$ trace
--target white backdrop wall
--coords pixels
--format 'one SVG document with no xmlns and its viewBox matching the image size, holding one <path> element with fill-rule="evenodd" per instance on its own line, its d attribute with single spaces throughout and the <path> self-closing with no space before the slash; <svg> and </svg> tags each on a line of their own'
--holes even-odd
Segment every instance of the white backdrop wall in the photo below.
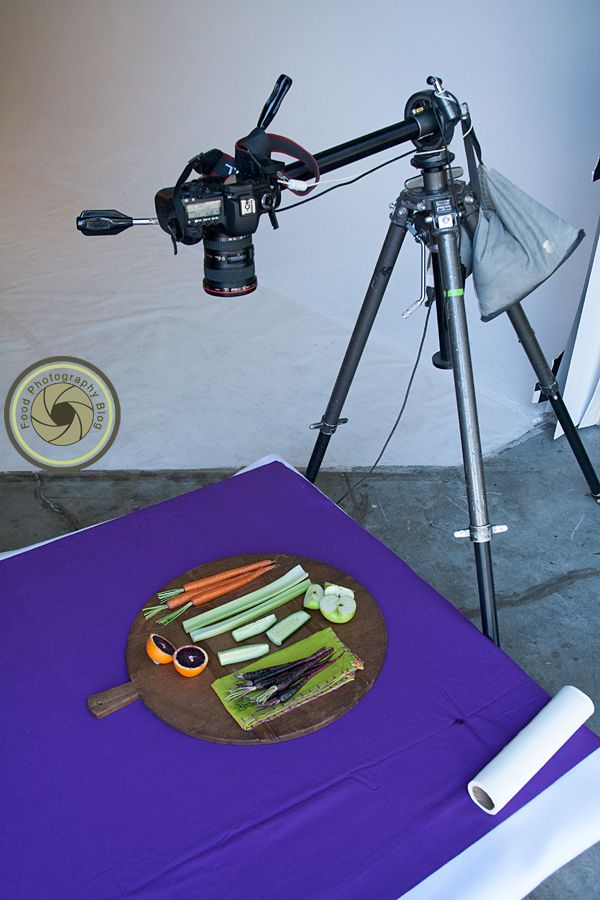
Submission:
<svg viewBox="0 0 600 900">
<path fill-rule="evenodd" d="M 118 390 L 123 424 L 113 447 L 94 467 L 104 469 L 236 466 L 275 451 L 297 464 L 307 462 L 315 435 L 306 427 L 321 416 L 388 224 L 389 206 L 413 171 L 405 159 L 307 206 L 281 214 L 277 233 L 264 220 L 255 239 L 259 290 L 244 300 L 223 302 L 202 293 L 202 249 L 181 247 L 175 259 L 168 237 L 157 228 L 133 229 L 115 238 L 85 238 L 75 231 L 74 216 L 84 208 L 114 207 L 137 216 L 152 215 L 155 190 L 173 183 L 190 155 L 216 146 L 231 152 L 235 139 L 251 129 L 276 77 L 284 71 L 295 79 L 274 129 L 317 151 L 402 119 L 406 100 L 432 72 L 443 76 L 446 86 L 469 103 L 486 161 L 589 236 L 563 268 L 524 305 L 548 358 L 563 350 L 584 282 L 597 213 L 590 179 L 597 152 L 596 122 L 600 7 L 595 0 L 508 0 L 489 2 L 430 0 L 422 5 L 388 0 L 291 3 L 231 0 L 226 5 L 190 0 L 52 0 L 4 0 L 0 47 L 2 120 L 2 398 L 21 371 L 42 358 L 63 354 L 80 357 L 103 369 Z M 407 239 L 344 412 L 351 421 L 331 440 L 327 466 L 369 465 L 374 459 L 399 409 L 423 326 L 423 312 L 405 322 L 400 314 L 419 294 L 418 248 Z M 467 299 L 484 450 L 489 453 L 528 430 L 538 411 L 529 401 L 535 379 L 506 317 L 481 324 L 473 293 Z M 388 465 L 457 463 L 460 453 L 452 377 L 431 367 L 437 332 L 432 321 L 422 363 L 402 425 L 382 462 Z M 0 469 L 31 469 L 1 431 Z M 371 161 L 344 171 L 349 176 L 365 169 Z M 401 150 L 372 159 L 379 163 Z"/>
</svg>

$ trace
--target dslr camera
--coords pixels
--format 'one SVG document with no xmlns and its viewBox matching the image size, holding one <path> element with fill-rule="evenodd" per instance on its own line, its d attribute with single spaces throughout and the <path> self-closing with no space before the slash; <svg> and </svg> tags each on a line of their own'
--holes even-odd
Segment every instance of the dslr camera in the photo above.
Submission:
<svg viewBox="0 0 600 900">
<path fill-rule="evenodd" d="M 190 245 L 204 240 L 204 290 L 211 295 L 230 297 L 248 294 L 257 287 L 252 236 L 258 227 L 261 215 L 265 212 L 270 216 L 273 226 L 277 227 L 274 213 L 281 200 L 281 189 L 277 178 L 282 179 L 281 164 L 271 160 L 268 135 L 259 127 L 237 143 L 235 159 L 215 149 L 194 158 L 183 171 L 175 186 L 160 189 L 154 198 L 158 223 L 172 238 L 175 250 L 179 242 Z M 193 170 L 200 175 L 198 179 L 186 181 Z"/>
<path fill-rule="evenodd" d="M 292 188 L 292 183 L 286 175 L 284 163 L 271 159 L 271 152 L 280 152 L 304 163 L 307 168 L 307 177 L 320 178 L 317 161 L 296 143 L 286 138 L 266 132 L 293 81 L 286 75 L 281 75 L 263 109 L 256 127 L 247 135 L 237 141 L 233 157 L 217 149 L 199 154 L 189 161 L 174 186 L 160 189 L 155 196 L 156 218 L 134 219 L 116 210 L 84 210 L 77 218 L 77 229 L 85 235 L 117 234 L 133 225 L 158 224 L 171 236 L 175 253 L 179 242 L 190 246 L 204 240 L 204 291 L 219 297 L 233 297 L 251 293 L 257 287 L 252 236 L 258 227 L 261 215 L 266 212 L 274 228 L 278 227 L 275 212 L 280 203 L 282 186 Z M 194 172 L 200 177 L 188 181 Z"/>
</svg>

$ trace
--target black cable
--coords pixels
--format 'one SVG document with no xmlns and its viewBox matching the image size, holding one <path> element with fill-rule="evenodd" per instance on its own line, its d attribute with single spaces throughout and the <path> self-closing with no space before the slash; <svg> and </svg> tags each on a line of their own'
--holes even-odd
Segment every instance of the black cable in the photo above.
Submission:
<svg viewBox="0 0 600 900">
<path fill-rule="evenodd" d="M 335 502 L 339 505 L 344 499 L 371 475 L 379 463 L 393 436 L 405 410 L 424 346 L 429 320 L 433 304 L 428 306 L 423 332 L 419 346 L 417 356 L 409 380 L 402 405 L 400 411 L 392 428 L 376 460 L 368 472 L 356 482 L 350 486 L 346 492 Z"/>
<path fill-rule="evenodd" d="M 353 184 L 361 179 L 386 166 L 410 155 L 414 154 L 414 147 L 412 150 L 386 161 L 361 174 L 350 180 L 342 182 L 313 195 L 302 200 L 284 207 L 280 207 L 275 211 L 278 213 L 294 208 L 321 197 L 330 192 L 338 188 Z"/>
</svg>

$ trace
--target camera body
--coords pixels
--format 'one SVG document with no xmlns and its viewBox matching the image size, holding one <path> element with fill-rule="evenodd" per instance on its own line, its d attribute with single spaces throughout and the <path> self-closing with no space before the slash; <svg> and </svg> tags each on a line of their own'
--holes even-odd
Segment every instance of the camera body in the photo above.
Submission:
<svg viewBox="0 0 600 900">
<path fill-rule="evenodd" d="M 116 210 L 84 210 L 77 219 L 77 229 L 86 235 L 117 234 L 135 224 L 158 224 L 171 237 L 175 254 L 179 243 L 191 245 L 204 241 L 204 291 L 222 297 L 243 295 L 255 290 L 257 283 L 255 272 L 252 236 L 258 227 L 261 215 L 267 213 L 274 229 L 278 227 L 275 211 L 281 201 L 280 183 L 287 184 L 283 163 L 271 158 L 272 151 L 281 152 L 295 159 L 308 162 L 309 171 L 318 179 L 319 169 L 315 159 L 298 145 L 286 138 L 266 132 L 292 83 L 289 76 L 281 74 L 261 113 L 256 128 L 236 142 L 234 157 L 215 149 L 197 155 L 188 162 L 174 186 L 160 189 L 155 196 L 156 219 L 134 219 Z M 187 181 L 194 172 L 201 177 Z"/>
<path fill-rule="evenodd" d="M 275 177 L 252 180 L 245 178 L 240 181 L 237 175 L 232 175 L 223 181 L 217 178 L 202 178 L 184 183 L 176 194 L 174 187 L 161 188 L 155 196 L 156 213 L 161 227 L 178 241 L 187 244 L 196 244 L 205 237 L 214 238 L 220 234 L 235 238 L 250 235 L 257 231 L 261 214 L 273 212 L 281 201 L 281 192 Z"/>
<path fill-rule="evenodd" d="M 204 240 L 204 289 L 207 293 L 222 297 L 231 297 L 251 293 L 257 286 L 254 264 L 254 250 L 251 237 L 257 229 L 262 214 L 267 213 L 276 228 L 274 213 L 282 198 L 277 175 L 281 165 L 272 160 L 263 145 L 268 137 L 258 128 L 244 140 L 249 146 L 238 141 L 235 159 L 215 149 L 192 159 L 174 187 L 163 188 L 154 196 L 158 223 L 171 236 L 175 249 L 177 242 L 190 245 Z M 202 177 L 186 181 L 193 170 Z"/>
</svg>

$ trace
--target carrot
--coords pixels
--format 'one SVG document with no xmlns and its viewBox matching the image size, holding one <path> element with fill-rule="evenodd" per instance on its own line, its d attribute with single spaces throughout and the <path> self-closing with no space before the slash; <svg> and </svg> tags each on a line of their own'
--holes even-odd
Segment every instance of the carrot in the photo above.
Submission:
<svg viewBox="0 0 600 900">
<path fill-rule="evenodd" d="M 194 606 L 199 606 L 213 599 L 235 591 L 275 568 L 275 564 L 270 564 L 252 572 L 228 580 L 220 585 L 216 585 L 200 592 L 194 593 L 192 602 Z"/>
<path fill-rule="evenodd" d="M 274 564 L 264 565 L 260 568 L 255 570 L 226 580 L 219 583 L 210 585 L 201 590 L 186 592 L 171 598 L 166 602 L 169 609 L 174 610 L 187 603 L 191 603 L 195 606 L 199 606 L 205 603 L 229 593 L 242 587 L 274 568 Z"/>
<path fill-rule="evenodd" d="M 167 609 L 174 610 L 187 604 L 190 604 L 197 595 L 202 595 L 205 591 L 198 590 L 194 592 L 183 592 L 170 598 L 159 607 L 161 609 Z"/>
<path fill-rule="evenodd" d="M 158 622 L 162 624 L 167 624 L 192 605 L 192 601 L 196 600 L 195 606 L 237 589 L 275 566 L 272 560 L 262 560 L 252 564 L 227 570 L 212 576 L 208 576 L 197 581 L 187 583 L 181 588 L 158 592 L 157 597 L 161 603 L 146 607 L 142 610 L 147 621 L 152 618 L 159 612 L 166 609 L 179 610 L 179 613 L 170 613 Z M 205 592 L 210 589 L 215 589 L 222 586 L 220 593 L 214 593 L 209 597 L 205 597 Z M 202 593 L 202 597 L 197 597 L 198 593 Z M 241 577 L 248 578 L 241 582 Z"/>
<path fill-rule="evenodd" d="M 183 587 L 185 592 L 190 592 L 207 587 L 210 585 L 217 584 L 230 578 L 257 570 L 272 564 L 272 559 L 261 561 L 241 567 L 230 569 L 212 576 L 208 576 L 199 580 L 186 583 Z"/>
</svg>

